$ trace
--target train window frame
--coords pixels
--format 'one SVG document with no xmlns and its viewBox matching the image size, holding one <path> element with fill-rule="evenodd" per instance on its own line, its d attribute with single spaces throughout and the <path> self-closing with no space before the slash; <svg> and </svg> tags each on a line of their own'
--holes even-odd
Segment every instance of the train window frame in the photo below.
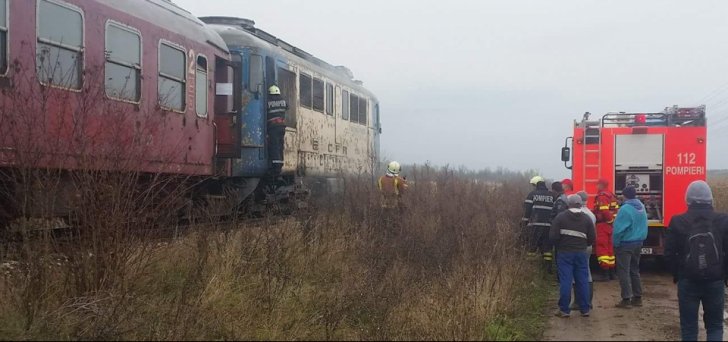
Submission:
<svg viewBox="0 0 728 342">
<path fill-rule="evenodd" d="M 369 115 L 368 111 L 369 107 L 368 98 L 361 96 L 360 98 L 359 96 L 358 111 L 359 117 L 358 123 L 366 127 L 368 126 L 368 122 L 369 120 L 368 115 Z M 363 114 L 362 111 L 362 103 L 363 105 Z"/>
<path fill-rule="evenodd" d="M 5 45 L 4 54 L 5 52 L 4 60 L 0 60 L 0 77 L 8 76 L 9 72 L 10 48 L 10 39 L 9 4 L 10 0 L 0 0 L 5 2 L 5 15 L 4 19 L 6 24 L 3 26 L 0 25 L 0 35 L 4 34 Z"/>
<path fill-rule="evenodd" d="M 348 90 L 342 89 L 342 120 L 349 121 L 350 119 L 350 94 Z"/>
<path fill-rule="evenodd" d="M 312 96 L 312 109 L 323 114 L 325 111 L 325 83 L 323 79 L 314 77 L 312 80 L 312 86 L 311 90 Z M 317 95 L 316 89 L 318 89 L 317 84 L 318 82 L 320 85 L 320 97 L 315 96 Z M 320 102 L 320 106 L 316 106 L 319 102 L 317 102 L 320 98 Z"/>
<path fill-rule="evenodd" d="M 276 68 L 277 80 L 277 84 L 281 90 L 283 97 L 290 106 L 286 112 L 286 126 L 289 128 L 296 129 L 297 125 L 298 105 L 296 105 L 298 97 L 298 75 L 288 64 L 279 64 Z"/>
<path fill-rule="evenodd" d="M 165 110 L 183 114 L 186 113 L 188 103 L 187 102 L 187 84 L 188 80 L 187 75 L 187 50 L 182 45 L 160 38 L 157 52 L 158 56 L 157 71 L 157 89 L 158 103 L 161 108 Z M 163 73 L 161 69 L 162 61 L 162 47 L 163 45 L 183 53 L 182 54 L 184 59 L 182 64 L 183 68 L 183 73 L 184 79 L 179 79 L 174 76 Z M 163 79 L 167 79 L 175 82 L 182 83 L 182 87 L 183 91 L 181 99 L 182 103 L 182 108 L 180 109 L 166 106 L 163 102 L 159 87 Z"/>
<path fill-rule="evenodd" d="M 356 94 L 350 93 L 349 108 L 350 106 L 350 121 L 353 123 L 359 123 L 359 98 Z M 353 110 L 354 109 L 356 108 L 356 116 L 355 114 Z M 354 104 L 354 102 L 356 102 L 356 106 L 352 107 Z M 353 101 L 353 99 L 356 99 L 356 101 Z"/>
<path fill-rule="evenodd" d="M 207 118 L 209 114 L 209 103 L 210 105 L 209 97 L 210 99 L 209 93 L 210 89 L 209 84 L 210 79 L 209 78 L 210 71 L 209 60 L 207 56 L 203 54 L 198 53 L 195 59 L 196 66 L 195 71 L 195 110 L 198 117 L 203 118 Z M 201 67 L 200 66 L 200 58 L 203 58 L 205 61 L 205 83 L 203 92 L 205 96 L 205 113 L 200 113 L 198 104 L 200 92 L 199 83 Z"/>
<path fill-rule="evenodd" d="M 324 91 L 325 93 L 326 114 L 330 116 L 334 116 L 335 96 L 334 90 L 334 86 L 331 82 L 326 82 Z"/>
<path fill-rule="evenodd" d="M 36 56 L 35 60 L 36 76 L 40 84 L 44 86 L 65 90 L 75 92 L 81 92 L 85 83 L 84 75 L 86 58 L 85 59 L 86 49 L 86 40 L 85 13 L 82 8 L 64 1 L 56 0 L 36 0 L 36 6 L 35 10 L 36 20 L 35 26 L 36 44 L 35 52 Z M 40 17 L 41 13 L 40 9 L 43 2 L 55 5 L 80 14 L 81 24 L 81 33 L 80 46 L 78 47 L 40 37 L 40 32 L 41 22 Z M 50 82 L 44 82 L 41 74 L 41 69 L 38 63 L 38 54 L 41 44 L 49 46 L 53 48 L 74 52 L 80 58 L 81 62 L 76 64 L 78 67 L 78 88 L 70 87 Z"/>
<path fill-rule="evenodd" d="M 375 102 L 374 107 L 374 113 L 375 117 L 373 120 L 374 124 L 374 128 L 378 130 L 381 129 L 380 110 L 380 104 L 377 102 Z"/>
<path fill-rule="evenodd" d="M 313 77 L 305 73 L 300 73 L 298 82 L 299 86 L 299 98 L 300 106 L 309 109 L 313 110 L 313 91 L 312 87 Z M 307 87 L 308 85 L 308 102 L 304 102 L 304 87 L 303 78 L 308 78 Z"/>
<path fill-rule="evenodd" d="M 107 20 L 104 34 L 105 38 L 104 47 L 105 56 L 104 61 L 104 78 L 105 96 L 110 99 L 117 101 L 136 104 L 141 103 L 143 95 L 142 89 L 143 77 L 143 37 L 141 31 L 131 26 L 112 20 Z M 109 79 L 106 75 L 106 63 L 111 63 L 136 70 L 137 74 L 137 90 L 138 92 L 136 100 L 131 100 L 127 98 L 113 96 L 109 94 L 106 85 L 106 81 Z M 111 26 L 124 31 L 135 34 L 139 37 L 139 64 L 137 65 L 123 61 L 111 59 L 108 53 L 109 49 L 108 42 L 109 42 L 108 33 Z"/>
<path fill-rule="evenodd" d="M 265 59 L 262 55 L 256 54 L 251 54 L 248 60 L 247 81 L 247 89 L 252 93 L 258 94 L 261 90 L 261 87 L 265 87 Z M 260 63 L 258 70 L 259 74 L 259 82 L 257 82 L 254 86 L 253 81 L 253 59 L 259 59 Z"/>
</svg>

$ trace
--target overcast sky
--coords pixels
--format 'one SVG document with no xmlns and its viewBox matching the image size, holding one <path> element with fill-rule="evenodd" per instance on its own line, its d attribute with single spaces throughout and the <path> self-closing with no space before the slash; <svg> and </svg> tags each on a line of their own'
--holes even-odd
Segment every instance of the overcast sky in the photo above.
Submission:
<svg viewBox="0 0 728 342">
<path fill-rule="evenodd" d="M 382 151 L 386 157 L 408 163 L 430 161 L 435 164 L 463 165 L 473 169 L 500 166 L 518 170 L 534 168 L 551 177 L 568 176 L 558 156 L 565 137 L 571 134 L 572 122 L 587 111 L 600 115 L 610 111 L 658 111 L 675 104 L 686 106 L 707 104 L 709 121 L 716 124 L 709 131 L 709 168 L 728 168 L 728 153 L 718 153 L 728 142 L 728 1 L 698 1 L 654 0 L 630 1 L 554 0 L 446 1 L 386 0 L 349 1 L 331 0 L 272 0 L 260 1 L 222 0 L 173 0 L 197 16 L 214 15 L 237 16 L 255 20 L 257 26 L 335 65 L 347 65 L 381 101 L 383 126 Z"/>
</svg>

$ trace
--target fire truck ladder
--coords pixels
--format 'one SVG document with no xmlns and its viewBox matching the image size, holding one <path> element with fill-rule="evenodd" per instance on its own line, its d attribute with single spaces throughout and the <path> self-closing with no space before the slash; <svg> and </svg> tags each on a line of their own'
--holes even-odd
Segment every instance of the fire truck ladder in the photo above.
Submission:
<svg viewBox="0 0 728 342">
<path fill-rule="evenodd" d="M 601 146 L 600 127 L 592 127 L 594 126 L 585 128 L 583 155 L 583 181 L 584 183 L 582 188 L 587 192 L 589 196 L 595 196 L 597 193 L 597 184 L 601 176 Z"/>
</svg>

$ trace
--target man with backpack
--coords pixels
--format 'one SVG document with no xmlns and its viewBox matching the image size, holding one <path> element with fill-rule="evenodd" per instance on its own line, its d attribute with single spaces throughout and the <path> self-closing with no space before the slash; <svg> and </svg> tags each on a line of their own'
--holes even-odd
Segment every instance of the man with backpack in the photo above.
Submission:
<svg viewBox="0 0 728 342">
<path fill-rule="evenodd" d="M 699 305 L 703 305 L 705 327 L 708 341 L 723 341 L 723 320 L 726 279 L 728 272 L 728 264 L 725 260 L 725 253 L 728 249 L 728 216 L 714 212 L 712 191 L 705 181 L 694 181 L 688 188 L 686 195 L 688 207 L 687 213 L 673 217 L 667 231 L 665 257 L 672 271 L 674 281 L 678 286 L 679 309 L 682 341 L 695 341 L 698 337 L 698 327 Z"/>
</svg>

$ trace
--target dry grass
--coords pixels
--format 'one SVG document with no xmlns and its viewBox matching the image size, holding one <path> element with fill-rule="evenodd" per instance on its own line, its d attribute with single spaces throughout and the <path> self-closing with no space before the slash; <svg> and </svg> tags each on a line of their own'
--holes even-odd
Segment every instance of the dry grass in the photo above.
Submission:
<svg viewBox="0 0 728 342">
<path fill-rule="evenodd" d="M 451 172 L 426 169 L 409 174 L 414 183 L 406 199 L 407 209 L 398 215 L 397 225 L 384 219 L 370 180 L 348 180 L 345 194 L 334 201 L 320 201 L 318 210 L 303 216 L 248 224 L 229 232 L 208 225 L 183 238 L 166 244 L 140 241 L 109 251 L 118 255 L 115 263 L 103 263 L 104 274 L 125 273 L 82 290 L 68 279 L 78 279 L 79 260 L 66 260 L 46 244 L 27 248 L 34 262 L 21 258 L 18 263 L 6 264 L 0 288 L 0 339 L 153 339 L 158 340 L 202 339 L 349 339 L 455 339 L 524 338 L 521 332 L 539 327 L 515 326 L 504 323 L 504 317 L 520 314 L 513 300 L 529 290 L 536 279 L 532 265 L 525 263 L 515 241 L 524 188 L 507 184 L 480 184 L 453 176 Z M 108 253 L 98 250 L 82 259 L 86 269 L 108 258 Z"/>
<path fill-rule="evenodd" d="M 728 177 L 724 176 L 720 176 L 716 177 L 712 177 L 709 181 L 713 192 L 715 204 L 716 209 L 722 212 L 728 212 Z"/>
</svg>

